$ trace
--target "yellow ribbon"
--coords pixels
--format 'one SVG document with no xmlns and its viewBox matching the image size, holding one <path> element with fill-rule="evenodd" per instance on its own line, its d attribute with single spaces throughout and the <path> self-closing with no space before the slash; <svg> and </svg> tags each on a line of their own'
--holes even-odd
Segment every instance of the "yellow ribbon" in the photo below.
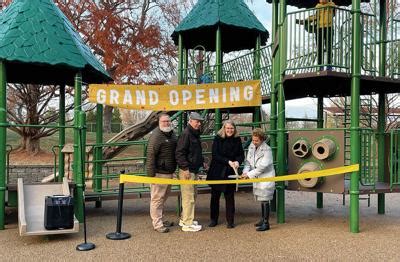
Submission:
<svg viewBox="0 0 400 262">
<path fill-rule="evenodd" d="M 346 166 L 316 171 L 299 174 L 295 174 L 289 175 L 254 179 L 232 180 L 184 180 L 172 179 L 149 177 L 145 176 L 127 175 L 120 175 L 120 183 L 125 183 L 130 182 L 135 183 L 158 184 L 182 185 L 195 184 L 197 185 L 204 184 L 208 185 L 213 184 L 238 184 L 251 183 L 279 181 L 299 180 L 303 179 L 320 177 L 324 177 L 342 174 L 359 171 L 359 163 L 354 165 Z"/>
</svg>

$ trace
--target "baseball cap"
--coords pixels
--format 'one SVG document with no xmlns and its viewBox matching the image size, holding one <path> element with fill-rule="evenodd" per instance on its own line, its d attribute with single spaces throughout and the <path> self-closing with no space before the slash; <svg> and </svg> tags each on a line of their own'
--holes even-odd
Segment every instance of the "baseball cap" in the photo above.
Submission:
<svg viewBox="0 0 400 262">
<path fill-rule="evenodd" d="M 204 119 L 199 113 L 195 112 L 191 112 L 189 116 L 190 119 L 195 120 L 204 121 Z"/>
</svg>

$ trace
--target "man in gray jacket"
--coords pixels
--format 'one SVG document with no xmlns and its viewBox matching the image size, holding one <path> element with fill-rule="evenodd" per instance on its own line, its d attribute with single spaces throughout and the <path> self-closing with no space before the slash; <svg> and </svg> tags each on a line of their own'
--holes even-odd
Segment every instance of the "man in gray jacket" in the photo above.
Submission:
<svg viewBox="0 0 400 262">
<path fill-rule="evenodd" d="M 172 178 L 176 168 L 175 152 L 177 143 L 177 139 L 173 131 L 169 115 L 165 114 L 161 114 L 159 118 L 159 127 L 155 129 L 149 139 L 146 164 L 147 172 L 148 176 L 162 178 Z M 169 185 L 151 184 L 151 194 L 150 213 L 154 230 L 161 233 L 165 233 L 169 232 L 168 227 L 174 224 L 167 221 L 163 221 L 163 214 L 164 204 L 172 187 Z"/>
</svg>

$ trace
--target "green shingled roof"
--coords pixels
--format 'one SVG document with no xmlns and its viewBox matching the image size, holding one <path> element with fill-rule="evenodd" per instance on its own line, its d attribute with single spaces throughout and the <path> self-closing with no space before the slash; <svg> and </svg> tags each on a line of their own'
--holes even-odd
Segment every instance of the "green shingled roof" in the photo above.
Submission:
<svg viewBox="0 0 400 262">
<path fill-rule="evenodd" d="M 82 71 L 83 81 L 92 83 L 110 81 L 112 79 L 92 53 L 89 47 L 85 45 L 81 38 L 67 18 L 51 0 L 15 0 L 10 5 L 0 13 L 0 59 L 6 60 L 7 82 L 32 83 L 48 84 L 67 83 L 72 83 L 76 72 Z"/>
<path fill-rule="evenodd" d="M 182 34 L 184 46 L 189 49 L 193 49 L 196 45 L 201 45 L 210 51 L 215 51 L 216 31 L 220 25 L 222 40 L 222 50 L 225 52 L 254 48 L 257 36 L 261 34 L 262 44 L 266 43 L 268 36 L 268 32 L 260 22 L 250 10 L 243 0 L 199 0 L 190 12 L 178 26 L 175 30 L 172 35 L 175 44 L 178 44 L 179 34 Z"/>
</svg>

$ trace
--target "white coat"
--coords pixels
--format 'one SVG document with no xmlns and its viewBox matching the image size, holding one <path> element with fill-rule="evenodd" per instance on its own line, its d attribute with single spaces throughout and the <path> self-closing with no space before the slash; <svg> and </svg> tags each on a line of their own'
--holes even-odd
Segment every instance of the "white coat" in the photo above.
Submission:
<svg viewBox="0 0 400 262">
<path fill-rule="evenodd" d="M 275 177 L 275 173 L 273 163 L 272 150 L 264 141 L 257 149 L 253 143 L 250 144 L 244 166 L 243 173 L 247 173 L 247 175 L 250 179 L 254 178 L 258 178 Z M 275 188 L 275 182 L 262 182 L 258 183 L 253 183 L 253 192 L 257 201 L 267 201 L 272 200 Z"/>
</svg>

